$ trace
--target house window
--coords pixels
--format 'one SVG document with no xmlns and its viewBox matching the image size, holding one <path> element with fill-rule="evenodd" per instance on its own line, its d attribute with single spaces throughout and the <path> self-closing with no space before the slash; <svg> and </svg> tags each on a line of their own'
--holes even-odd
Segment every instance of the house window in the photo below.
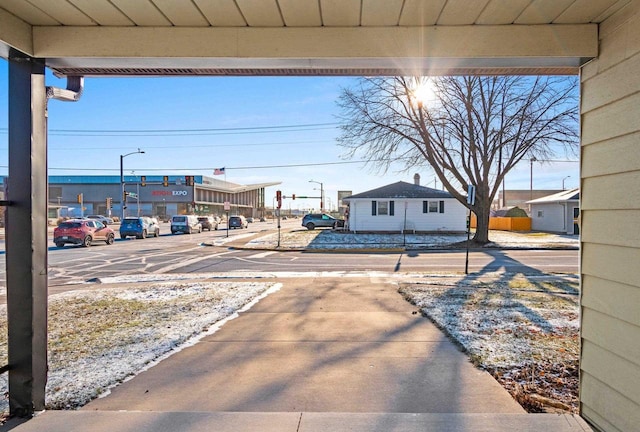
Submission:
<svg viewBox="0 0 640 432">
<path fill-rule="evenodd" d="M 443 200 L 439 200 L 441 201 L 423 201 L 423 213 L 444 213 L 445 201 Z"/>
<path fill-rule="evenodd" d="M 387 215 L 388 213 L 388 202 L 386 201 L 380 201 L 382 202 L 378 202 L 378 215 Z"/>
<path fill-rule="evenodd" d="M 537 217 L 539 218 L 543 218 L 544 216 L 544 211 L 542 210 L 538 210 L 537 213 Z"/>
<path fill-rule="evenodd" d="M 381 215 L 388 215 L 393 216 L 395 208 L 394 201 L 372 201 L 372 216 Z"/>
</svg>

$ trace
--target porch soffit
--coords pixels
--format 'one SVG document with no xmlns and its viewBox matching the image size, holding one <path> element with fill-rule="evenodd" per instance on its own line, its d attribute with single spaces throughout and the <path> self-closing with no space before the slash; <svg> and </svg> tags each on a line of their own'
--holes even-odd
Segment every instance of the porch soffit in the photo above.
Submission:
<svg viewBox="0 0 640 432">
<path fill-rule="evenodd" d="M 143 0 L 133 2 L 129 0 L 0 0 L 0 56 L 9 57 L 9 47 L 41 59 L 59 75 L 111 76 L 118 75 L 359 75 L 503 73 L 577 73 L 578 67 L 598 54 L 597 24 L 628 4 L 629 0 L 479 0 L 471 3 L 465 0 Z"/>
</svg>

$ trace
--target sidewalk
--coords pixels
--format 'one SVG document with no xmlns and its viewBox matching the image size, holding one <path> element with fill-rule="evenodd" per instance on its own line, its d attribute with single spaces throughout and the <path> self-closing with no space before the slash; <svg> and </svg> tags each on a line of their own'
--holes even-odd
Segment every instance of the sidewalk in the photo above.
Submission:
<svg viewBox="0 0 640 432">
<path fill-rule="evenodd" d="M 119 431 L 124 432 L 199 431 L 279 431 L 283 432 L 358 431 L 537 431 L 582 432 L 591 430 L 578 416 L 527 414 L 490 375 L 473 367 L 466 356 L 397 292 L 395 285 L 375 278 L 306 278 L 285 280 L 281 290 L 268 296 L 214 333 L 117 387 L 106 397 L 95 400 L 79 411 L 49 411 L 11 430 L 11 422 L 0 429 L 21 432 Z"/>
<path fill-rule="evenodd" d="M 263 250 L 334 251 L 349 250 L 364 251 L 459 249 L 464 247 L 467 238 L 466 234 L 380 234 L 344 232 L 326 229 L 307 230 L 303 228 L 291 230 L 284 230 L 280 233 L 250 233 L 240 236 L 233 236 L 227 239 L 222 239 L 210 244 L 217 246 L 227 245 L 238 248 Z M 484 248 L 495 249 L 579 249 L 579 236 L 532 232 L 528 233 L 500 231 L 491 231 L 489 235 L 490 241 Z"/>
</svg>

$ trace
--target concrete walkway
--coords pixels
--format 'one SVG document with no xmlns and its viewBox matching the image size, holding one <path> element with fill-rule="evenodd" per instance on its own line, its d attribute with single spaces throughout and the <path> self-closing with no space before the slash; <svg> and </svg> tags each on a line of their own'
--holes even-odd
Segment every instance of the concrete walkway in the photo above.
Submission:
<svg viewBox="0 0 640 432">
<path fill-rule="evenodd" d="M 490 375 L 473 367 L 466 356 L 397 292 L 394 285 L 368 278 L 350 279 L 305 278 L 285 281 L 282 289 L 266 298 L 215 333 L 197 344 L 178 353 L 116 388 L 108 396 L 92 402 L 79 411 L 47 412 L 13 429 L 17 432 L 46 431 L 137 431 L 280 431 L 284 432 L 339 431 L 513 431 L 585 431 L 590 429 L 579 417 L 567 415 L 528 415 Z M 10 423 L 0 430 L 10 430 Z"/>
</svg>

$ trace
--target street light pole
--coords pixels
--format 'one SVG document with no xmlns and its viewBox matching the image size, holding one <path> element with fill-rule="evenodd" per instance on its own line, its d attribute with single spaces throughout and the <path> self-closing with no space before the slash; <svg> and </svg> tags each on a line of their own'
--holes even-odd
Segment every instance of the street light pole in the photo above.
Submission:
<svg viewBox="0 0 640 432">
<path fill-rule="evenodd" d="M 309 182 L 315 183 L 320 185 L 320 193 L 321 191 L 320 200 L 320 212 L 323 213 L 324 213 L 324 194 L 323 183 L 318 181 L 310 180 Z"/>
<path fill-rule="evenodd" d="M 565 181 L 566 179 L 571 177 L 570 175 L 565 177 L 562 180 L 562 189 L 564 192 L 565 188 Z"/>
<path fill-rule="evenodd" d="M 536 157 L 535 156 L 530 159 L 530 200 L 534 199 L 533 198 L 533 162 L 537 161 Z"/>
<path fill-rule="evenodd" d="M 125 217 L 125 207 L 126 203 L 125 192 L 125 186 L 123 168 L 123 159 L 127 156 L 140 153 L 141 154 L 145 153 L 145 151 L 138 149 L 137 151 L 122 155 L 120 155 L 120 173 L 121 193 L 120 197 L 121 203 L 121 222 Z"/>
</svg>

